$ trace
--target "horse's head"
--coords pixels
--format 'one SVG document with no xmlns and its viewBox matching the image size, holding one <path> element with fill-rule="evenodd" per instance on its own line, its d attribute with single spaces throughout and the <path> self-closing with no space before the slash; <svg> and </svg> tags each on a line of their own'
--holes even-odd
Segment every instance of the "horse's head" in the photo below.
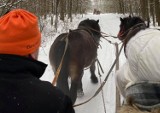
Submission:
<svg viewBox="0 0 160 113">
<path fill-rule="evenodd" d="M 120 29 L 118 34 L 118 38 L 121 40 L 124 40 L 127 34 L 130 30 L 131 29 L 134 27 L 141 25 L 145 25 L 145 22 L 139 17 L 134 17 L 128 16 L 130 17 L 120 18 L 121 23 L 120 24 Z"/>
<path fill-rule="evenodd" d="M 92 32 L 95 37 L 100 38 L 101 36 L 101 32 L 99 24 L 99 20 L 88 19 L 84 19 L 86 20 L 81 21 L 78 26 L 78 28 L 83 28 L 87 29 Z"/>
</svg>

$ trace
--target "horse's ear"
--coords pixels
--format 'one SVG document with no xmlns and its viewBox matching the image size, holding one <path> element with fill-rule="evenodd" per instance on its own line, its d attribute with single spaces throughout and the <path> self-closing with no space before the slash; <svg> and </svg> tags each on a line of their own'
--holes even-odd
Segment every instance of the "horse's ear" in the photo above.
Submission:
<svg viewBox="0 0 160 113">
<path fill-rule="evenodd" d="M 89 18 L 86 19 L 89 20 Z"/>
<path fill-rule="evenodd" d="M 124 19 L 120 17 L 120 21 L 122 22 L 123 20 Z"/>
<path fill-rule="evenodd" d="M 95 21 L 98 23 L 99 23 L 99 20 Z"/>
<path fill-rule="evenodd" d="M 131 18 L 131 15 L 129 15 L 129 18 Z"/>
<path fill-rule="evenodd" d="M 70 32 L 73 30 L 69 29 L 69 33 Z"/>
</svg>

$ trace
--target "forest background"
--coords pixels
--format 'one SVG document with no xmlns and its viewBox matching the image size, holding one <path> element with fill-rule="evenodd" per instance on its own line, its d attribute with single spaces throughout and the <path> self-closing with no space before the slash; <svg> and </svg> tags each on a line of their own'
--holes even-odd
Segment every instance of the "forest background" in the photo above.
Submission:
<svg viewBox="0 0 160 113">
<path fill-rule="evenodd" d="M 38 16 L 40 21 L 48 16 L 51 18 L 50 24 L 54 26 L 56 31 L 57 29 L 59 19 L 60 20 L 65 21 L 65 16 L 70 21 L 72 21 L 73 17 L 73 15 L 81 14 L 82 15 L 91 12 L 95 9 L 99 10 L 102 13 L 114 13 L 129 14 L 133 16 L 139 16 L 143 18 L 145 20 L 151 23 L 153 23 L 154 26 L 159 25 L 160 25 L 160 0 L 0 0 L 0 16 L 4 14 L 8 11 L 14 8 L 21 8 L 26 9 L 32 12 Z M 41 32 L 43 29 L 44 25 L 41 24 Z"/>
</svg>

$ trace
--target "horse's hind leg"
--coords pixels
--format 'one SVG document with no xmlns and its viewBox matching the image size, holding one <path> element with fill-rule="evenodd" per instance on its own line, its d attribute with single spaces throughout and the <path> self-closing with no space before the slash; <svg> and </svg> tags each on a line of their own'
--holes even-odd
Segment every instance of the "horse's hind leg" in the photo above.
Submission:
<svg viewBox="0 0 160 113">
<path fill-rule="evenodd" d="M 98 79 L 95 74 L 95 60 L 90 67 L 91 77 L 92 84 L 93 83 L 98 83 Z"/>
<path fill-rule="evenodd" d="M 80 89 L 80 86 L 82 91 L 82 85 L 80 81 L 81 81 L 83 72 L 83 68 L 81 69 L 79 69 L 79 68 L 75 66 L 71 66 L 70 69 L 71 69 L 70 72 L 71 80 L 70 95 L 71 98 L 73 103 L 75 103 L 77 96 L 77 91 L 79 87 Z"/>
<path fill-rule="evenodd" d="M 83 74 L 82 72 L 81 77 L 78 84 L 77 92 L 77 96 L 80 97 L 84 96 L 83 88 L 82 81 Z"/>
<path fill-rule="evenodd" d="M 68 78 L 68 73 L 67 66 L 65 70 L 64 67 L 61 71 L 57 81 L 57 87 L 61 89 L 66 95 L 70 96 L 69 91 Z"/>
</svg>

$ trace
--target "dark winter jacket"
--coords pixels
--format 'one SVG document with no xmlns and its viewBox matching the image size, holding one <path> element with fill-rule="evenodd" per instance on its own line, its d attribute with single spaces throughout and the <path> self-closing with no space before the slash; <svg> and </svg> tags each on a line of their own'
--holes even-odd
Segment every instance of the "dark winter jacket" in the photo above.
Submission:
<svg viewBox="0 0 160 113">
<path fill-rule="evenodd" d="M 31 59 L 19 56 L 11 55 L 2 55 L 1 53 L 0 58 L 0 113 L 74 113 L 74 112 L 70 98 L 64 95 L 60 90 L 55 87 L 53 87 L 51 83 L 44 81 L 39 80 L 40 76 L 41 77 L 45 70 L 46 66 L 44 63 Z"/>
</svg>

